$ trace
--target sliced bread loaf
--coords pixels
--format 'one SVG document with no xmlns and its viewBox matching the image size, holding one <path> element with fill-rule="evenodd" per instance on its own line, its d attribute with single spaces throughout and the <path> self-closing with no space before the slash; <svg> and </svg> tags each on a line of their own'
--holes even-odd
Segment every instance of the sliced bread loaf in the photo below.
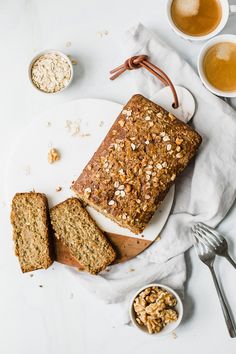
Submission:
<svg viewBox="0 0 236 354">
<path fill-rule="evenodd" d="M 76 259 L 86 270 L 92 274 L 96 274 L 103 270 L 115 260 L 115 253 L 112 247 L 86 210 L 77 198 L 70 198 L 52 208 L 50 212 L 52 226 L 56 237 L 62 241 L 69 249 L 71 253 Z"/>
<path fill-rule="evenodd" d="M 49 231 L 49 218 L 47 198 L 44 194 L 31 192 L 29 193 L 17 193 L 14 197 L 12 202 L 11 217 L 11 221 L 13 228 L 13 238 L 15 245 L 15 254 L 18 256 L 22 272 L 27 272 L 43 268 L 45 269 L 49 267 L 53 262 L 50 236 Z"/>
</svg>

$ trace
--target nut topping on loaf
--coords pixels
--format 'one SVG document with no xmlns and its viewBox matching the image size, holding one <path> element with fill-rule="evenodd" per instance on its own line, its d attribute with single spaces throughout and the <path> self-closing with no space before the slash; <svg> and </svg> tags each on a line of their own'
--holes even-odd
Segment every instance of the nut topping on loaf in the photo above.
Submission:
<svg viewBox="0 0 236 354">
<path fill-rule="evenodd" d="M 102 143 L 77 180 L 72 187 L 79 198 L 120 225 L 129 229 L 136 234 L 141 233 L 164 198 L 176 178 L 184 169 L 195 154 L 201 142 L 201 136 L 187 125 L 176 118 L 173 114 L 169 113 L 161 107 L 140 95 L 135 95 L 129 101 L 120 114 Z"/>
</svg>

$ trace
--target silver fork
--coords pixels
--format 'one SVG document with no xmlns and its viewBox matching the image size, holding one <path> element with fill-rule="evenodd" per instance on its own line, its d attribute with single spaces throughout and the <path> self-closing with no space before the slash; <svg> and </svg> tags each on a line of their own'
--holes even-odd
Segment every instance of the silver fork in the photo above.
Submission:
<svg viewBox="0 0 236 354">
<path fill-rule="evenodd" d="M 232 338 L 236 337 L 236 329 L 233 322 L 229 309 L 225 301 L 224 297 L 222 293 L 213 267 L 215 258 L 215 253 L 213 252 L 202 243 L 198 240 L 198 238 L 194 236 L 195 240 L 195 244 L 194 244 L 197 254 L 202 262 L 208 267 L 210 271 L 213 278 L 214 283 L 220 302 L 223 313 L 228 330 L 229 333 Z"/>
<path fill-rule="evenodd" d="M 219 232 L 212 228 L 202 223 L 199 223 L 194 225 L 192 229 L 194 233 L 194 235 L 212 251 L 218 255 L 225 257 L 231 264 L 236 270 L 236 264 L 229 254 L 228 251 L 228 245 L 226 240 Z"/>
</svg>

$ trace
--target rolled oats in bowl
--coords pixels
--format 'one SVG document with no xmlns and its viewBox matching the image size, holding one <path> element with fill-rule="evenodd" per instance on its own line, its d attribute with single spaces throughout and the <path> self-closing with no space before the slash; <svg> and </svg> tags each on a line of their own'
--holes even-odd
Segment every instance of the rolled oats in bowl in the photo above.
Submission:
<svg viewBox="0 0 236 354">
<path fill-rule="evenodd" d="M 30 65 L 29 72 L 30 79 L 33 85 L 38 89 L 43 92 L 48 93 L 56 93 L 61 91 L 65 89 L 69 85 L 72 80 L 73 74 L 73 69 L 71 61 L 66 55 L 58 51 L 47 51 L 41 53 L 35 57 L 32 61 Z"/>
<path fill-rule="evenodd" d="M 163 335 L 174 330 L 179 324 L 182 318 L 183 312 L 182 303 L 179 297 L 176 292 L 169 288 L 163 285 L 157 284 L 151 284 L 139 290 L 133 298 L 130 309 L 130 313 L 131 319 L 134 325 L 141 330 L 150 334 L 160 334 L 161 331 Z"/>
</svg>

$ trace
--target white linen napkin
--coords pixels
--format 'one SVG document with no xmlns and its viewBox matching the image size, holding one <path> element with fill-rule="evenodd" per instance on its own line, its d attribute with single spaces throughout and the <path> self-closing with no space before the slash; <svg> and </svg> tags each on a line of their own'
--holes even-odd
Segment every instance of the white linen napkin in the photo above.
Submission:
<svg viewBox="0 0 236 354">
<path fill-rule="evenodd" d="M 125 43 L 129 49 L 124 56 L 124 60 L 130 56 L 140 54 L 147 54 L 152 62 L 164 70 L 176 85 L 184 86 L 192 92 L 197 103 L 197 110 L 192 123 L 195 129 L 201 134 L 203 141 L 195 161 L 185 171 L 176 183 L 176 190 L 175 199 L 171 214 L 161 234 L 161 240 L 155 243 L 139 256 L 125 263 L 112 266 L 108 272 L 104 272 L 97 276 L 93 276 L 86 273 L 73 272 L 76 276 L 76 280 L 105 301 L 109 303 L 128 301 L 130 293 L 147 284 L 155 281 L 163 283 L 177 289 L 182 289 L 186 276 L 184 253 L 192 244 L 190 228 L 194 222 L 202 221 L 214 227 L 224 218 L 235 200 L 236 192 L 236 113 L 229 105 L 205 89 L 195 71 L 173 50 L 142 25 L 138 24 L 125 33 Z M 163 86 L 156 78 L 144 69 L 139 69 L 131 76 L 135 78 L 134 94 L 138 92 L 155 101 L 155 95 Z"/>
</svg>

